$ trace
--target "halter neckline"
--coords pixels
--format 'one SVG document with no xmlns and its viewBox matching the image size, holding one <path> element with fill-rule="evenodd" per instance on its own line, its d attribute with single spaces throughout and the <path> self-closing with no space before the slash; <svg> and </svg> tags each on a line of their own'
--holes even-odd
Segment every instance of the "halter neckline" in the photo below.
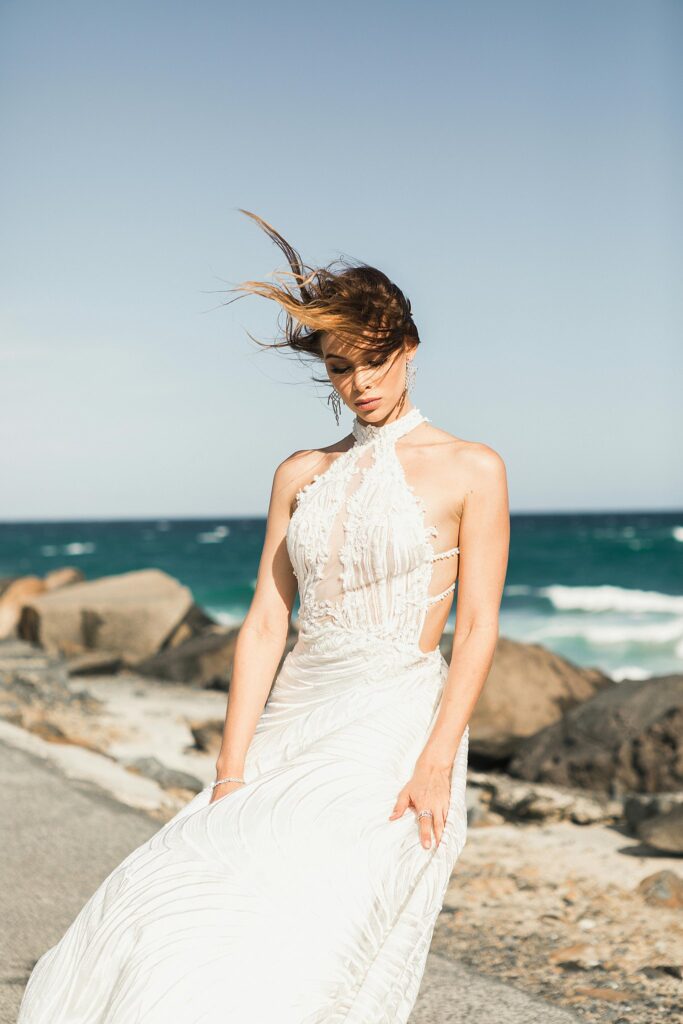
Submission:
<svg viewBox="0 0 683 1024">
<path fill-rule="evenodd" d="M 423 415 L 417 407 L 413 406 L 408 412 L 401 416 L 384 424 L 378 425 L 361 422 L 356 414 L 352 423 L 352 433 L 358 444 L 364 444 L 379 440 L 386 441 L 394 441 L 405 434 L 423 421 L 428 421 L 427 417 Z"/>
</svg>

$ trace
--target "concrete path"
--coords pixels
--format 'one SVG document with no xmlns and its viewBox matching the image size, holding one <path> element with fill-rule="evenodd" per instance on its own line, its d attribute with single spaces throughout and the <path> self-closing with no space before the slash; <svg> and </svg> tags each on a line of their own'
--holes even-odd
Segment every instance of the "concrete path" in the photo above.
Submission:
<svg viewBox="0 0 683 1024">
<path fill-rule="evenodd" d="M 0 840 L 2 881 L 0 887 L 0 1024 L 15 1024 L 21 994 L 33 964 L 41 953 L 56 942 L 104 877 L 132 850 L 156 832 L 160 825 L 143 813 L 123 806 L 91 783 L 66 778 L 50 762 L 0 740 Z M 579 1017 L 532 998 L 512 987 L 477 974 L 442 957 L 432 954 L 423 980 L 420 997 L 409 1024 L 577 1024 Z"/>
</svg>

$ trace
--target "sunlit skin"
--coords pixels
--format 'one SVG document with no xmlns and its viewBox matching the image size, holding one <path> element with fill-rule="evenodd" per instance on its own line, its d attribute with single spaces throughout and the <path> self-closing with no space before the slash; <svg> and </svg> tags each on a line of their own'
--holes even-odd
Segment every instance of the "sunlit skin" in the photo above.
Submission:
<svg viewBox="0 0 683 1024">
<path fill-rule="evenodd" d="M 433 593 L 442 591 L 457 577 L 456 621 L 449 669 L 437 719 L 409 778 L 400 790 L 388 821 L 395 821 L 407 811 L 431 810 L 434 818 L 422 817 L 417 823 L 420 841 L 425 849 L 441 842 L 450 800 L 451 774 L 459 743 L 482 690 L 492 662 L 499 632 L 499 610 L 507 567 L 509 543 L 509 507 L 505 464 L 500 455 L 485 443 L 464 440 L 424 421 L 397 440 L 396 448 L 408 479 L 423 499 L 440 540 L 438 551 L 458 545 L 461 555 L 434 562 Z M 299 490 L 355 443 L 352 432 L 328 447 L 295 451 L 278 465 L 273 477 L 264 544 L 252 603 L 238 634 L 222 746 L 216 763 L 217 777 L 242 776 L 246 754 L 285 647 L 297 586 L 284 539 Z M 406 359 L 414 359 L 419 347 L 406 345 L 384 358 L 362 347 L 324 335 L 321 354 L 330 381 L 349 410 L 363 422 L 380 426 L 404 415 L 415 405 L 405 391 Z M 420 644 L 425 651 L 437 645 L 452 604 L 453 596 L 431 605 Z M 212 802 L 226 796 L 242 784 L 232 782 L 214 788 Z M 366 411 L 356 404 L 364 397 L 379 398 L 377 405 Z"/>
</svg>

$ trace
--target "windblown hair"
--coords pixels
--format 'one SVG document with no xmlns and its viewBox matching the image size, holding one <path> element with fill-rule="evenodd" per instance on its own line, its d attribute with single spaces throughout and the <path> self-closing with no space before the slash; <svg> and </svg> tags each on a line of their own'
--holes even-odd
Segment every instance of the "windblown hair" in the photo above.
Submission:
<svg viewBox="0 0 683 1024">
<path fill-rule="evenodd" d="M 269 223 L 250 211 L 239 211 L 255 220 L 284 253 L 292 271 L 277 271 L 272 275 L 284 283 L 278 285 L 263 281 L 245 281 L 228 291 L 240 291 L 239 299 L 248 294 L 257 294 L 277 302 L 286 315 L 282 339 L 263 343 L 249 334 L 253 341 L 266 348 L 285 348 L 322 359 L 321 338 L 325 332 L 354 345 L 384 355 L 402 347 L 406 339 L 419 343 L 419 335 L 413 319 L 410 300 L 383 272 L 369 265 L 343 257 L 321 268 L 313 268 L 304 264 L 300 255 Z"/>
</svg>

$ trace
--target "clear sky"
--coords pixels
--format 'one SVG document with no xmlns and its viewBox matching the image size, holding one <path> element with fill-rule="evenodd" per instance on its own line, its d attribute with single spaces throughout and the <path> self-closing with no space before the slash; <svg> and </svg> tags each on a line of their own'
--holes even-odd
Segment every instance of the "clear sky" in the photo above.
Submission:
<svg viewBox="0 0 683 1024">
<path fill-rule="evenodd" d="M 476 3 L 349 0 L 345 3 L 105 2 L 0 2 L 1 203 L 0 292 L 0 519 L 264 515 L 275 465 L 296 449 L 327 445 L 350 430 L 350 411 L 337 429 L 324 389 L 295 357 L 258 350 L 245 332 L 272 339 L 277 330 L 276 306 L 255 296 L 222 307 L 222 288 L 284 268 L 283 255 L 238 207 L 253 210 L 275 226 L 314 264 L 345 254 L 382 268 L 409 295 L 422 340 L 413 401 L 433 423 L 457 435 L 490 444 L 507 463 L 512 511 L 657 509 L 683 507 L 681 383 L 683 296 L 683 4 L 677 0 L 480 0 Z"/>
</svg>

